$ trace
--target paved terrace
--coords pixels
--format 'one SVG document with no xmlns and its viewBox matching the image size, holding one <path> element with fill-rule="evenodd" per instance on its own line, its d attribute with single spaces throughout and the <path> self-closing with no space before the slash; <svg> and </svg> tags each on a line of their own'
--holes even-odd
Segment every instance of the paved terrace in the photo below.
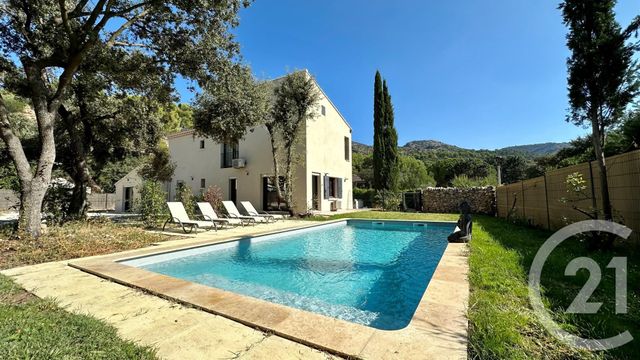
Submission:
<svg viewBox="0 0 640 360">
<path fill-rule="evenodd" d="M 332 359 L 334 356 L 290 340 L 260 331 L 223 317 L 178 304 L 98 277 L 68 266 L 68 260 L 6 270 L 1 273 L 11 277 L 25 289 L 42 298 L 53 298 L 66 310 L 90 315 L 103 320 L 116 327 L 123 338 L 156 348 L 160 357 L 168 359 L 238 359 Z M 202 232 L 194 236 L 154 244 L 153 249 L 158 251 L 185 246 L 216 242 L 235 237 L 265 233 L 314 224 L 308 221 L 289 220 L 273 224 L 206 232 Z M 467 304 L 450 304 L 451 295 L 447 295 L 452 284 L 460 286 L 460 279 L 451 271 L 437 271 L 429 288 L 436 287 L 439 295 L 433 304 L 439 312 L 434 320 L 438 323 L 456 323 L 466 331 L 466 319 L 459 316 Z M 372 338 L 367 344 L 367 351 L 360 354 L 366 358 L 402 358 L 427 355 L 419 348 L 407 348 L 408 353 L 388 350 L 392 347 L 396 347 L 408 339 L 399 338 L 394 346 Z M 466 268 L 462 247 L 446 249 L 454 263 L 444 267 L 459 274 L 466 274 Z M 464 341 L 456 340 L 461 345 L 440 353 L 439 358 L 456 359 L 466 358 L 466 336 Z M 138 249 L 117 254 L 122 257 L 141 251 Z M 100 259 L 107 255 L 81 259 Z M 449 282 L 453 276 L 455 284 Z M 316 329 L 321 332 L 330 329 Z"/>
</svg>

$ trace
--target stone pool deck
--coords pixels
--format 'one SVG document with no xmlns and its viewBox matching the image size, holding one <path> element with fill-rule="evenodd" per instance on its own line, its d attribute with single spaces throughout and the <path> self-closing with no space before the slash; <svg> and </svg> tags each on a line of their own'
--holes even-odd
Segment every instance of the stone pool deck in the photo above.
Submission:
<svg viewBox="0 0 640 360">
<path fill-rule="evenodd" d="M 104 320 L 116 327 L 122 337 L 157 348 L 159 357 L 170 359 L 235 358 L 266 359 L 326 359 L 334 356 L 288 339 L 268 333 L 215 314 L 216 302 L 211 303 L 212 313 L 176 303 L 127 286 L 118 284 L 69 266 L 68 262 L 78 265 L 113 263 L 113 259 L 219 242 L 243 236 L 275 232 L 287 229 L 311 226 L 319 223 L 292 220 L 274 224 L 202 233 L 193 237 L 159 243 L 152 247 L 103 256 L 29 266 L 7 270 L 2 273 L 11 277 L 20 285 L 37 296 L 54 298 L 67 310 L 91 315 Z M 290 330 L 301 335 L 295 340 L 305 342 L 305 336 L 328 338 L 328 344 L 343 344 L 349 355 L 374 359 L 434 358 L 443 359 L 466 359 L 467 343 L 467 320 L 465 315 L 468 299 L 466 245 L 450 244 L 438 267 L 412 322 L 407 328 L 396 331 L 384 331 L 344 322 L 286 307 L 228 293 L 218 306 L 233 304 L 238 300 L 258 304 L 261 310 L 279 310 L 273 314 L 246 308 L 242 311 L 254 314 L 259 321 L 274 321 L 286 327 L 299 321 L 300 317 L 312 316 L 312 320 L 323 318 L 321 322 L 314 322 Z M 162 286 L 169 290 L 175 282 L 162 280 Z M 262 329 L 271 327 L 257 324 Z M 203 291 L 196 291 L 202 298 Z M 176 300 L 183 301 L 179 295 Z"/>
</svg>

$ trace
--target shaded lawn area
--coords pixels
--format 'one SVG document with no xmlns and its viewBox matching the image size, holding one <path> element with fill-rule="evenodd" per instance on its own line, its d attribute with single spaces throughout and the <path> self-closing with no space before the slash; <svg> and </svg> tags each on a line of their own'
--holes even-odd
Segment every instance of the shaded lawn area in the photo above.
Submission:
<svg viewBox="0 0 640 360">
<path fill-rule="evenodd" d="M 553 233 L 546 231 L 512 224 L 504 220 L 486 216 L 476 216 L 470 254 L 470 272 L 469 277 L 471 292 L 469 305 L 470 335 L 469 351 L 470 358 L 487 359 L 566 359 L 570 358 L 601 359 L 640 359 L 640 265 L 637 256 L 628 256 L 628 281 L 629 287 L 628 314 L 615 314 L 615 271 L 605 267 L 614 256 L 625 256 L 624 251 L 594 253 L 587 251 L 584 244 L 575 239 L 567 240 L 553 252 L 545 264 L 542 275 L 542 283 L 546 304 L 555 320 L 567 331 L 586 338 L 607 338 L 628 329 L 636 340 L 620 348 L 605 352 L 593 352 L 577 351 L 558 341 L 544 329 L 531 309 L 528 294 L 528 272 L 533 258 L 541 245 Z M 590 273 L 583 269 L 574 277 L 564 275 L 565 268 L 570 261 L 579 256 L 588 256 L 596 261 L 602 268 L 602 281 L 590 300 L 604 302 L 600 312 L 594 315 L 569 315 L 564 312 L 588 279 Z M 347 218 L 432 220 L 456 220 L 458 215 L 440 214 L 426 214 L 370 211 L 335 216 L 328 219 Z"/>
<path fill-rule="evenodd" d="M 56 306 L 52 301 L 40 299 L 26 292 L 6 277 L 0 274 L 0 359 L 156 359 L 155 352 L 150 348 L 138 346 L 132 342 L 121 340 L 118 336 L 115 328 L 89 316 L 73 314 L 65 311 Z"/>
<path fill-rule="evenodd" d="M 140 227 L 130 226 L 122 224 L 115 224 L 108 220 L 92 219 L 92 220 L 67 223 L 61 226 L 51 226 L 40 239 L 11 239 L 11 229 L 7 227 L 0 230 L 0 269 L 4 269 L 53 261 L 57 261 L 96 255 L 106 254 L 144 247 L 154 243 L 172 239 L 171 236 L 146 232 Z"/>
</svg>

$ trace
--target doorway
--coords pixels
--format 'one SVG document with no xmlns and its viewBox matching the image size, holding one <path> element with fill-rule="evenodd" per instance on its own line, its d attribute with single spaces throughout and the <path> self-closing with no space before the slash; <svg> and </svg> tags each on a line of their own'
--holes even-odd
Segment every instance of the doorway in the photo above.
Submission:
<svg viewBox="0 0 640 360">
<path fill-rule="evenodd" d="M 129 212 L 132 210 L 133 204 L 133 187 L 124 187 L 123 192 L 124 199 L 123 200 L 123 209 L 125 212 Z"/>
<path fill-rule="evenodd" d="M 230 178 L 229 181 L 229 200 L 233 202 L 233 203 L 237 205 L 237 179 L 235 178 Z"/>
<path fill-rule="evenodd" d="M 320 175 L 318 174 L 312 174 L 312 209 L 315 210 L 320 210 Z"/>
</svg>

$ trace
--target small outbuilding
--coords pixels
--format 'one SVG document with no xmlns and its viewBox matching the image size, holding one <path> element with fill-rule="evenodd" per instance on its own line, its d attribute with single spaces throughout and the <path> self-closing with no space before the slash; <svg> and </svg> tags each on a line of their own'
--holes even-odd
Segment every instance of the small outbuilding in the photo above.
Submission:
<svg viewBox="0 0 640 360">
<path fill-rule="evenodd" d="M 133 211 L 135 202 L 139 200 L 140 192 L 143 182 L 143 178 L 139 173 L 140 167 L 136 167 L 121 179 L 116 182 L 115 187 L 115 212 L 129 212 Z"/>
</svg>

